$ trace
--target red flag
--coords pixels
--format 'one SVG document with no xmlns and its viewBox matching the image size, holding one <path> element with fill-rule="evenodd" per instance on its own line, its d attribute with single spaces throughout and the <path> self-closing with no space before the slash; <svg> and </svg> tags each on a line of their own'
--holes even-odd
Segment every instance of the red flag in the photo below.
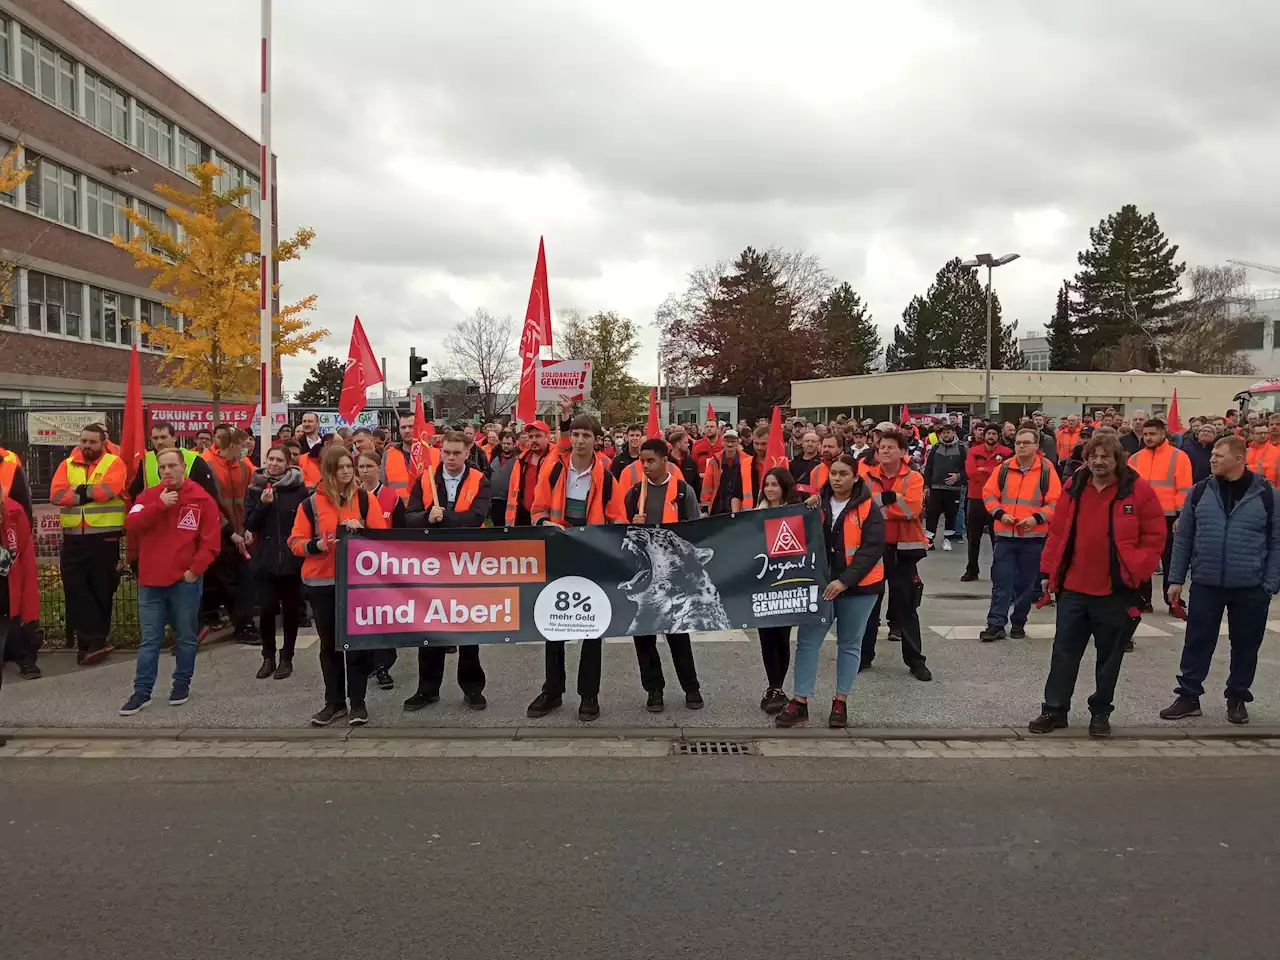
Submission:
<svg viewBox="0 0 1280 960">
<path fill-rule="evenodd" d="M 419 392 L 415 399 L 414 421 L 410 454 L 410 459 L 414 468 L 420 472 L 427 457 L 431 438 L 435 433 L 435 426 L 433 422 L 426 419 L 422 396 Z"/>
<path fill-rule="evenodd" d="M 1172 399 L 1168 411 L 1168 427 L 1171 433 L 1182 433 L 1184 429 L 1179 416 L 1177 393 L 1175 388 L 1173 392 Z"/>
<path fill-rule="evenodd" d="M 903 404 L 899 424 L 905 424 L 909 422 L 910 418 L 909 408 L 907 404 Z"/>
<path fill-rule="evenodd" d="M 126 465 L 127 481 L 132 481 L 137 469 L 138 461 L 145 453 L 146 440 L 140 374 L 138 347 L 135 342 L 132 349 L 127 384 L 124 414 L 124 420 L 120 444 L 120 456 Z"/>
<path fill-rule="evenodd" d="M 717 417 L 712 404 L 709 400 L 707 406 L 706 421 L 717 421 Z"/>
<path fill-rule="evenodd" d="M 783 429 L 780 409 L 776 404 L 773 408 L 766 457 L 769 470 L 785 462 L 785 448 L 783 436 Z"/>
<path fill-rule="evenodd" d="M 552 346 L 551 320 L 544 243 L 540 236 L 539 246 L 531 290 L 519 347 L 521 362 L 521 372 L 516 411 L 516 419 L 526 424 L 536 419 L 536 368 L 541 346 Z"/>
<path fill-rule="evenodd" d="M 646 435 L 648 439 L 661 438 L 662 435 L 659 420 L 659 406 L 656 387 L 651 389 Z"/>
<path fill-rule="evenodd" d="M 354 424 L 356 418 L 366 405 L 366 389 L 383 381 L 380 367 L 364 332 L 359 317 L 355 316 L 349 348 L 349 353 L 339 403 L 339 412 L 348 424 Z"/>
</svg>

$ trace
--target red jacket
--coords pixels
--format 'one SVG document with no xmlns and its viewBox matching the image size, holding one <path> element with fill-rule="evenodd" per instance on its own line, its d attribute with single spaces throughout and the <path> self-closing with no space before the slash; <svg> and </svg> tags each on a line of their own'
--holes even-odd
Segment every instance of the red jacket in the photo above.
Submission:
<svg viewBox="0 0 1280 960">
<path fill-rule="evenodd" d="M 0 515 L 0 542 L 12 555 L 12 562 L 7 579 L 9 595 L 9 618 L 26 623 L 39 620 L 39 590 L 34 545 L 31 533 L 31 521 L 17 500 L 5 497 Z"/>
<path fill-rule="evenodd" d="M 705 474 L 707 463 L 710 459 L 720 456 L 723 452 L 723 438 L 718 438 L 714 446 L 709 444 L 707 440 L 699 438 L 693 445 L 691 452 L 700 474 Z"/>
<path fill-rule="evenodd" d="M 1013 457 L 1013 451 L 998 443 L 990 454 L 983 443 L 971 444 L 966 457 L 965 470 L 968 480 L 967 497 L 974 499 L 983 500 L 985 485 L 990 476 L 998 469 L 1001 463 Z"/>
<path fill-rule="evenodd" d="M 189 568 L 196 575 L 203 574 L 221 549 L 221 519 L 218 504 L 196 483 L 186 479 L 178 490 L 179 501 L 170 508 L 159 498 L 167 488 L 163 483 L 143 490 L 126 516 L 125 527 L 127 538 L 137 541 L 139 562 L 138 583 L 145 586 L 164 587 L 176 583 Z"/>
<path fill-rule="evenodd" d="M 1113 591 L 1135 590 L 1145 581 L 1150 579 L 1159 565 L 1167 533 L 1164 509 L 1153 487 L 1128 467 L 1123 467 L 1118 482 L 1119 486 L 1111 506 L 1111 527 L 1109 557 L 1081 558 L 1087 562 L 1105 564 L 1110 569 Z M 1092 482 L 1092 474 L 1087 469 L 1078 471 L 1058 502 L 1041 559 L 1041 574 L 1049 578 L 1051 593 L 1060 590 L 1074 554 L 1077 506 L 1085 484 Z"/>
</svg>

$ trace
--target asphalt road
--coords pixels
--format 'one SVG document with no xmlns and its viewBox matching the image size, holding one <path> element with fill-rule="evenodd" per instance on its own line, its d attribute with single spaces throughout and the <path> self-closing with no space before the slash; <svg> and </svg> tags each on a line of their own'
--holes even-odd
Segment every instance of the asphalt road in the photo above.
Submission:
<svg viewBox="0 0 1280 960">
<path fill-rule="evenodd" d="M 1280 833 L 1275 829 L 1280 763 L 1268 759 L 1153 761 L 792 761 L 674 758 L 648 761 L 10 761 L 0 766 L 0 853 L 7 896 L 0 918 L 0 954 L 37 960 L 115 956 L 205 958 L 425 957 L 492 958 L 824 957 L 1180 960 L 1184 958 L 1274 958 L 1280 937 Z"/>
</svg>

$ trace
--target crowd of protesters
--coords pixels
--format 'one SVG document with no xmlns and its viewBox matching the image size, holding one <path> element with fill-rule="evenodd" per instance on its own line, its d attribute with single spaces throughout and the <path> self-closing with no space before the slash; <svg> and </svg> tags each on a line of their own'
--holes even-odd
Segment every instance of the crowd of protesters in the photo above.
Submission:
<svg viewBox="0 0 1280 960">
<path fill-rule="evenodd" d="M 1110 408 L 1054 420 L 1038 412 L 1016 424 L 962 416 L 896 423 L 840 418 L 830 423 L 788 422 L 783 456 L 770 455 L 769 421 L 677 425 L 650 439 L 639 424 L 607 433 L 594 418 L 565 407 L 556 429 L 539 419 L 523 427 L 458 425 L 414 453 L 413 417 L 401 417 L 396 440 L 384 429 L 322 431 L 314 413 L 280 430 L 255 468 L 253 437 L 227 423 L 199 433 L 194 450 L 179 448 L 171 425 L 152 423 L 149 451 L 126 486 L 126 467 L 102 425 L 87 424 L 50 486 L 63 534 L 59 567 L 67 602 L 68 638 L 86 668 L 107 659 L 122 535 L 138 582 L 141 641 L 132 694 L 118 712 L 129 716 L 149 706 L 167 631 L 172 631 L 175 657 L 169 704 L 181 705 L 190 695 L 199 642 L 213 626 L 228 625 L 236 641 L 262 649 L 257 680 L 290 678 L 299 629 L 314 620 L 325 699 L 311 724 L 367 723 L 367 684 L 392 690 L 395 650 L 344 653 L 337 648 L 334 545 L 342 533 L 364 529 L 620 523 L 659 524 L 802 503 L 821 512 L 831 580 L 822 597 L 833 604 L 837 691 L 827 722 L 844 727 L 855 677 L 873 665 L 882 614 L 913 678 L 930 682 L 918 612 L 924 586 L 918 571 L 930 551 L 966 546 L 965 582 L 979 581 L 982 540 L 991 542 L 991 600 L 982 642 L 1023 638 L 1032 605 L 1056 604 L 1056 628 L 1041 714 L 1029 726 L 1037 734 L 1065 726 L 1082 657 L 1092 637 L 1098 654 L 1089 733 L 1106 737 L 1121 665 L 1143 613 L 1154 611 L 1153 577 L 1160 571 L 1163 606 L 1188 624 L 1173 704 L 1159 715 L 1167 721 L 1197 716 L 1223 615 L 1228 616 L 1232 655 L 1225 693 L 1228 720 L 1244 724 L 1271 596 L 1280 591 L 1280 522 L 1273 502 L 1280 468 L 1280 414 L 1194 418 L 1180 435 L 1139 409 L 1126 418 Z M 0 636 L 26 679 L 40 677 L 32 624 L 40 618 L 29 491 L 19 458 L 0 447 Z M 782 728 L 807 723 L 826 624 L 797 629 L 791 697 L 784 686 L 793 661 L 789 626 L 758 631 L 766 688 L 759 706 Z M 419 648 L 416 690 L 402 706 L 414 712 L 439 701 L 449 653 L 457 656 L 456 679 L 468 707 L 486 709 L 480 645 Z M 526 713 L 538 719 L 562 707 L 567 685 L 564 643 L 547 642 L 544 683 Z M 582 641 L 576 681 L 580 721 L 600 716 L 601 640 Z M 640 682 L 652 712 L 664 711 L 664 676 L 655 636 L 634 637 Z M 665 637 L 688 710 L 704 706 L 691 637 L 675 633 Z"/>
</svg>

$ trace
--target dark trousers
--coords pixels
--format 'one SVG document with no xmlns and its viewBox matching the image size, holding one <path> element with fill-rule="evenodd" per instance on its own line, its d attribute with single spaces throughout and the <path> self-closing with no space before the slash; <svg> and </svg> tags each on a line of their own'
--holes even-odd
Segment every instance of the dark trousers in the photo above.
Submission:
<svg viewBox="0 0 1280 960">
<path fill-rule="evenodd" d="M 88 534 L 64 536 L 60 557 L 60 572 L 64 590 L 68 640 L 74 635 L 79 652 L 84 653 L 104 648 L 111 629 L 112 607 L 119 580 L 118 566 L 120 553 L 118 535 Z"/>
<path fill-rule="evenodd" d="M 324 681 L 326 706 L 345 707 L 348 697 L 353 706 L 365 704 L 368 676 L 372 670 L 373 652 L 365 650 L 345 652 L 336 647 L 336 600 L 334 586 L 307 586 L 307 596 L 312 608 L 320 646 L 319 656 Z"/>
<path fill-rule="evenodd" d="M 987 623 L 989 628 L 1002 629 L 1010 618 L 1015 625 L 1025 624 L 1032 605 L 1040 596 L 1040 558 L 1045 542 L 1044 538 L 1036 537 L 1018 538 L 1002 536 L 995 538 L 994 557 L 991 570 L 992 591 Z"/>
<path fill-rule="evenodd" d="M 1043 712 L 1064 715 L 1069 711 L 1081 661 L 1092 635 L 1097 654 L 1095 691 L 1088 701 L 1090 712 L 1096 716 L 1109 716 L 1114 708 L 1113 700 L 1127 641 L 1131 640 L 1138 621 L 1128 613 L 1137 598 L 1132 594 L 1112 594 L 1104 597 L 1092 596 L 1064 589 L 1057 596 L 1055 636 L 1052 648 L 1050 671 L 1045 688 Z"/>
<path fill-rule="evenodd" d="M 505 517 L 507 506 L 507 499 L 491 499 L 489 520 L 494 527 L 501 527 L 505 526 Z"/>
<path fill-rule="evenodd" d="M 14 619 L 7 616 L 0 616 L 0 688 L 3 684 L 3 675 L 4 655 L 9 638 L 11 634 L 16 637 L 21 625 Z M 7 589 L 7 584 L 0 584 L 0 589 Z"/>
<path fill-rule="evenodd" d="M 1161 572 L 1162 580 L 1162 592 L 1165 604 L 1168 605 L 1167 588 L 1167 578 L 1171 560 L 1174 538 L 1172 530 L 1176 517 L 1166 516 L 1166 530 L 1167 534 L 1163 552 Z M 1153 592 L 1153 584 L 1150 579 L 1142 583 L 1139 589 L 1143 604 L 1152 604 Z"/>
<path fill-rule="evenodd" d="M 1218 638 L 1224 609 L 1228 618 L 1230 652 L 1229 672 L 1225 690 L 1225 698 L 1252 701 L 1251 686 L 1255 676 L 1259 652 L 1265 633 L 1271 597 L 1262 587 L 1223 588 L 1193 583 L 1190 590 L 1190 602 L 1187 608 L 1188 617 L 1177 688 L 1178 695 L 1198 698 L 1204 694 L 1204 686 Z"/>
<path fill-rule="evenodd" d="M 784 685 L 787 672 L 790 665 L 791 653 L 790 640 L 792 629 L 789 625 L 784 627 L 763 627 L 758 630 L 761 654 L 769 687 L 781 689 Z"/>
<path fill-rule="evenodd" d="M 657 639 L 655 635 L 633 637 L 643 689 L 649 692 L 662 692 L 665 684 L 661 659 L 657 649 Z M 679 633 L 665 635 L 679 683 L 686 693 L 699 692 L 699 685 L 689 634 Z"/>
<path fill-rule="evenodd" d="M 7 645 L 0 645 L 0 665 L 10 661 L 20 665 L 36 665 L 41 643 L 38 622 L 23 624 L 14 617 L 11 626 L 7 628 L 0 626 L 0 630 L 9 629 Z M 6 613 L 7 603 L 0 600 L 0 622 L 9 620 Z M 6 589 L 2 584 L 0 590 Z"/>
<path fill-rule="evenodd" d="M 602 639 L 580 640 L 581 649 L 577 680 L 577 692 L 580 697 L 598 697 L 602 663 Z M 542 692 L 555 696 L 562 696 L 566 688 L 565 653 L 565 641 L 548 641 L 545 645 L 545 680 Z"/>
<path fill-rule="evenodd" d="M 241 631 L 252 624 L 253 612 L 253 587 L 245 559 L 229 539 L 224 538 L 221 550 L 205 574 L 206 601 L 202 606 L 208 611 L 216 611 L 220 605 L 225 606 L 236 630 Z"/>
<path fill-rule="evenodd" d="M 282 619 L 283 635 L 281 658 L 290 662 L 293 658 L 299 625 L 301 602 L 301 578 L 299 574 L 272 575 L 263 574 L 257 577 L 260 611 L 259 623 L 264 657 L 274 659 L 276 655 L 276 643 L 275 636 L 277 615 Z"/>
<path fill-rule="evenodd" d="M 398 656 L 396 647 L 375 650 L 373 653 L 373 661 L 372 665 L 375 670 L 390 669 L 397 661 Z"/>
<path fill-rule="evenodd" d="M 956 520 L 960 502 L 960 490 L 930 489 L 925 516 L 926 530 L 931 534 L 936 534 L 938 518 L 943 517 L 945 521 L 944 534 L 953 537 L 956 533 Z"/>
<path fill-rule="evenodd" d="M 464 694 L 478 694 L 483 692 L 486 679 L 480 660 L 479 645 L 458 645 L 457 683 Z M 418 648 L 417 654 L 419 671 L 418 692 L 438 695 L 442 684 L 445 666 L 445 650 L 443 646 Z"/>
<path fill-rule="evenodd" d="M 922 647 L 921 628 L 915 598 L 915 582 L 917 561 L 901 559 L 896 544 L 886 544 L 883 559 L 889 600 L 889 617 L 901 633 L 901 650 L 904 662 L 909 667 L 927 662 Z M 886 594 L 882 593 L 877 599 L 866 626 L 861 651 L 861 663 L 874 662 L 881 608 Z"/>
<path fill-rule="evenodd" d="M 981 497 L 972 497 L 967 500 L 965 521 L 967 544 L 967 559 L 966 574 L 977 575 L 982 536 L 985 531 L 990 536 L 993 549 L 995 542 L 993 523 Z"/>
</svg>

